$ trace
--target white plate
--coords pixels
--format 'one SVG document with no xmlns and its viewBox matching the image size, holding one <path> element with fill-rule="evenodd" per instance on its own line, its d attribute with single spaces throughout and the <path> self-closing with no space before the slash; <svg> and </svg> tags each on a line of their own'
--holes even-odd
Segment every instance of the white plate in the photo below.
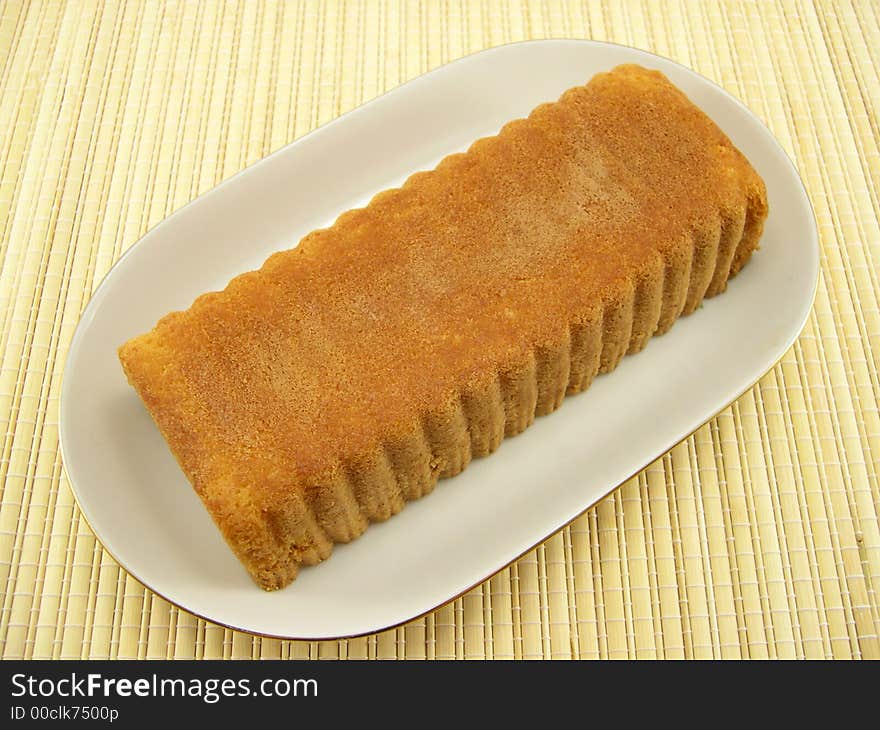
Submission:
<svg viewBox="0 0 880 730">
<path fill-rule="evenodd" d="M 74 335 L 66 365 L 61 400 L 60 439 L 68 477 L 84 515 L 104 546 L 138 580 L 180 607 L 218 623 L 265 635 L 314 639 L 357 635 L 396 625 L 435 608 L 487 578 L 562 527 L 677 443 L 754 384 L 790 347 L 806 320 L 818 280 L 818 247 L 815 222 L 799 177 L 783 150 L 757 118 L 723 90 L 684 67 L 642 51 L 590 41 L 539 41 L 508 45 L 475 54 L 428 73 L 326 125 L 231 178 L 159 224 L 122 257 L 96 291 Z M 293 246 L 310 230 L 330 224 L 341 211 L 364 204 L 377 191 L 400 184 L 412 171 L 433 167 L 438 160 L 602 71 L 630 61 L 661 70 L 716 121 L 748 157 L 767 183 L 771 210 L 761 250 L 723 296 L 714 299 L 604 378 L 517 437 L 504 442 L 496 455 L 479 460 L 386 523 L 372 526 L 358 541 L 337 548 L 328 562 L 302 571 L 292 586 L 267 594 L 255 586 L 222 539 L 121 370 L 115 352 L 120 343 L 147 330 L 167 311 L 186 308 L 200 292 L 222 288 L 233 275 L 259 266 L 272 252 Z"/>
</svg>

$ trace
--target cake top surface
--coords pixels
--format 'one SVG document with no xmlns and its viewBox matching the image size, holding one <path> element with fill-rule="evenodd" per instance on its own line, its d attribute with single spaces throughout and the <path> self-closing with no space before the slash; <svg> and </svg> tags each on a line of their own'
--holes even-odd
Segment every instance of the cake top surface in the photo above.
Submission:
<svg viewBox="0 0 880 730">
<path fill-rule="evenodd" d="M 247 480 L 259 472 L 264 492 L 309 479 L 407 429 L 427 412 L 480 380 L 523 362 L 532 348 L 561 341 L 572 319 L 587 317 L 661 255 L 697 227 L 717 225 L 720 211 L 742 209 L 762 183 L 719 128 L 660 73 L 623 65 L 565 93 L 558 102 L 539 106 L 527 119 L 511 122 L 496 136 L 477 141 L 466 153 L 449 156 L 433 171 L 414 174 L 402 188 L 379 193 L 366 208 L 344 213 L 332 227 L 308 234 L 296 248 L 270 256 L 261 269 L 235 278 L 224 291 L 202 295 L 189 310 L 166 315 L 154 329 L 119 348 L 123 364 L 198 489 L 217 477 Z"/>
</svg>

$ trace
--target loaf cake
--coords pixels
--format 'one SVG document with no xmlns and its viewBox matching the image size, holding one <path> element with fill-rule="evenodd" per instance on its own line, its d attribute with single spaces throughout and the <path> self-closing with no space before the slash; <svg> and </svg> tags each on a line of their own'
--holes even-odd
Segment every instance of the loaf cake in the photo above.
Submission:
<svg viewBox="0 0 880 730">
<path fill-rule="evenodd" d="M 467 466 L 560 405 L 565 396 L 585 390 L 597 373 L 606 373 L 709 296 L 720 293 L 756 250 L 768 209 L 763 180 L 719 128 L 661 73 L 629 64 L 598 75 L 459 154 L 448 156 L 432 171 L 413 174 L 401 188 L 378 193 L 367 207 L 346 212 L 329 228 L 310 233 L 295 248 L 272 255 L 260 269 L 234 278 L 224 290 L 201 295 L 187 311 L 169 313 L 150 331 L 123 344 L 118 351 L 124 371 L 228 543 L 259 586 L 275 590 L 293 581 L 300 567 L 327 559 L 335 544 L 357 538 L 371 522 L 385 520 Z"/>
</svg>

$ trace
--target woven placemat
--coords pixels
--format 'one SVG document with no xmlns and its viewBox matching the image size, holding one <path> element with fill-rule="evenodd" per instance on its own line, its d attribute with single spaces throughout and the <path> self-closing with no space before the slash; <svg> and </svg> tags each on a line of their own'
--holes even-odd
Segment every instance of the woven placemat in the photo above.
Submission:
<svg viewBox="0 0 880 730">
<path fill-rule="evenodd" d="M 324 657 L 866 657 L 880 658 L 880 415 L 880 262 L 878 129 L 880 10 L 867 2 L 537 2 L 71 2 L 0 2 L 0 475 L 0 652 L 5 658 Z M 214 626 L 170 605 L 129 577 L 100 546 L 77 509 L 62 470 L 58 444 L 57 411 L 64 357 L 80 313 L 111 264 L 150 227 L 200 193 L 291 140 L 405 80 L 470 52 L 515 40 L 553 37 L 594 38 L 640 47 L 677 60 L 724 86 L 763 118 L 798 165 L 819 219 L 822 268 L 815 308 L 799 341 L 775 368 L 737 402 L 566 529 L 465 597 L 403 627 L 365 638 L 326 642 L 289 642 L 264 639 Z"/>
</svg>

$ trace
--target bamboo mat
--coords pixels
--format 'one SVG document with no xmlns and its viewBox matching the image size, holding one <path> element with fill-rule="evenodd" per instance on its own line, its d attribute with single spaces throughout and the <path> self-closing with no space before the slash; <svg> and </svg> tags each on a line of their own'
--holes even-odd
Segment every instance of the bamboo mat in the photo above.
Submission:
<svg viewBox="0 0 880 730">
<path fill-rule="evenodd" d="M 0 430 L 0 653 L 7 658 L 321 657 L 493 658 L 574 657 L 880 657 L 880 415 L 880 263 L 878 130 L 880 7 L 872 3 L 746 2 L 403 2 L 3 2 L 0 6 Z M 817 213 L 823 266 L 814 310 L 798 343 L 770 373 L 736 403 L 570 526 L 491 580 L 425 618 L 374 636 L 333 642 L 284 642 L 226 630 L 179 610 L 139 585 L 101 548 L 74 504 L 58 452 L 57 411 L 64 357 L 78 318 L 94 288 L 120 254 L 158 221 L 216 183 L 315 127 L 418 74 L 471 52 L 514 40 L 551 37 L 593 38 L 636 46 L 673 58 L 721 84 L 763 118 L 798 165 Z"/>
</svg>

